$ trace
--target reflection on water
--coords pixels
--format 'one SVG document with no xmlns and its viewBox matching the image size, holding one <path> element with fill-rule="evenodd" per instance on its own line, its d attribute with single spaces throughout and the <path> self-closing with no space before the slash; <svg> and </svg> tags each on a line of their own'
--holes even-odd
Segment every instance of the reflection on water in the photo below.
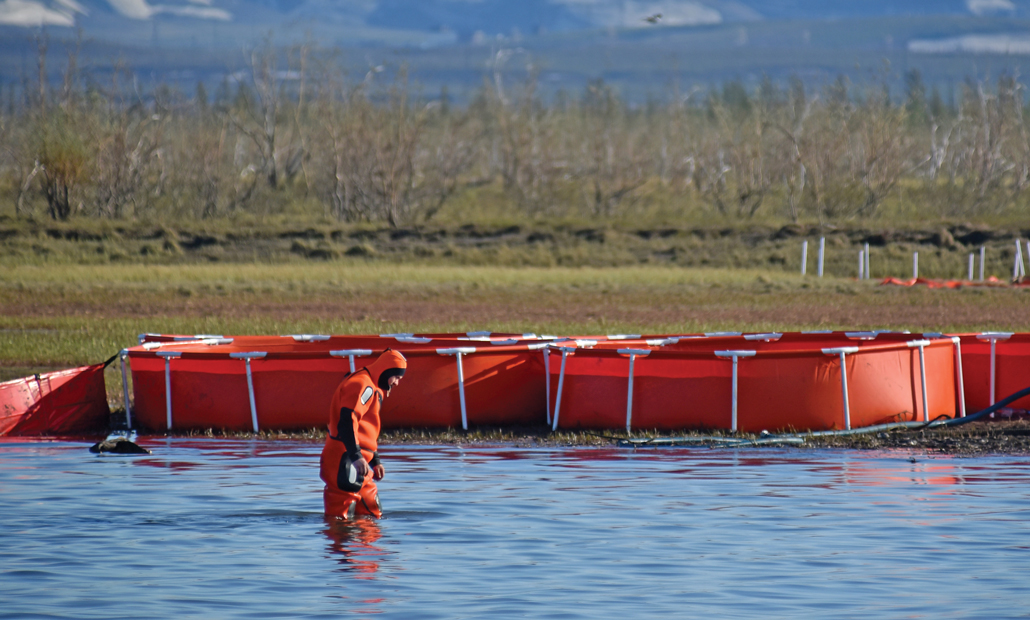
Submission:
<svg viewBox="0 0 1030 620">
<path fill-rule="evenodd" d="M 384 550 L 374 544 L 382 538 L 382 532 L 379 523 L 370 517 L 361 517 L 348 521 L 334 519 L 327 519 L 327 527 L 322 531 L 330 543 L 326 547 L 328 557 L 337 561 L 340 565 L 339 571 L 355 573 L 354 577 L 369 579 L 377 572 Z"/>
<path fill-rule="evenodd" d="M 771 450 L 650 449 L 644 450 L 383 447 L 389 473 L 381 485 L 387 519 L 329 523 L 322 517 L 317 444 L 220 440 L 142 439 L 153 454 L 133 457 L 89 454 L 87 442 L 0 442 L 0 618 L 337 618 L 342 617 L 446 618 L 463 617 L 620 618 L 632 617 L 1015 618 L 1027 614 L 1026 580 L 1030 575 L 1030 464 L 1019 458 L 929 458 L 920 453 Z"/>
</svg>

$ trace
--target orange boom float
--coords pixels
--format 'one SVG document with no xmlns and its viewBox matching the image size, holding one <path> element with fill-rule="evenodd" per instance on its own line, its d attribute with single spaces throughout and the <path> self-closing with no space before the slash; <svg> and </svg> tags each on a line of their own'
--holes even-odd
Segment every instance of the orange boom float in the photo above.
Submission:
<svg viewBox="0 0 1030 620">
<path fill-rule="evenodd" d="M 360 368 L 388 347 L 400 351 L 407 357 L 410 380 L 382 406 L 383 427 L 468 427 L 469 423 L 498 425 L 537 424 L 543 419 L 545 376 L 541 351 L 548 342 L 516 335 L 471 334 L 417 336 L 402 333 L 378 336 L 192 337 L 143 337 L 143 343 L 124 352 L 131 364 L 135 402 L 133 413 L 139 425 L 150 430 L 222 428 L 227 430 L 302 429 L 324 426 L 333 392 L 347 373 Z"/>
<path fill-rule="evenodd" d="M 677 337 L 644 348 L 589 341 L 557 346 L 562 362 L 551 366 L 551 384 L 554 394 L 552 428 L 642 428 L 667 430 L 697 428 L 750 432 L 782 430 L 835 430 L 892 422 L 929 421 L 940 416 L 953 417 L 963 412 L 956 342 L 950 337 L 923 338 L 905 334 L 854 332 L 821 334 L 713 334 L 703 337 Z"/>
<path fill-rule="evenodd" d="M 102 429 L 108 425 L 110 412 L 108 407 L 104 377 L 105 363 L 41 374 L 0 383 L 0 436 L 30 436 L 72 434 Z"/>
<path fill-rule="evenodd" d="M 967 409 L 972 412 L 988 407 L 1004 397 L 1030 385 L 1030 333 L 986 332 L 977 334 L 965 334 L 960 337 L 962 353 L 963 375 L 966 383 L 965 400 Z M 1030 409 L 1030 397 L 1025 397 L 1008 404 L 1013 409 Z"/>
<path fill-rule="evenodd" d="M 620 335 L 570 338 L 476 332 L 465 334 L 387 334 L 376 336 L 142 336 L 140 345 L 121 352 L 131 365 L 135 403 L 132 414 L 140 427 L 153 431 L 217 428 L 229 430 L 296 430 L 323 426 L 333 391 L 347 372 L 363 366 L 388 347 L 400 351 L 409 359 L 409 379 L 382 408 L 383 428 L 468 428 L 472 425 L 550 425 L 555 429 L 716 429 L 741 432 L 846 429 L 891 422 L 916 422 L 959 417 L 989 404 L 992 394 L 1003 395 L 1030 383 L 1030 334 L 919 335 L 891 332 L 724 333 L 659 336 Z"/>
</svg>

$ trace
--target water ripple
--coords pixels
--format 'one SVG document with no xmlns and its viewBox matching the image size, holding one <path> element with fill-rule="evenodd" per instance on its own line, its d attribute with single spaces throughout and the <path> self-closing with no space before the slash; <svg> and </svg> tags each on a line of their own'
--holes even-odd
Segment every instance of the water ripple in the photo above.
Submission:
<svg viewBox="0 0 1030 620">
<path fill-rule="evenodd" d="M 1024 618 L 1030 519 L 1030 465 L 1012 457 L 916 460 L 894 453 L 770 450 L 662 450 L 387 447 L 383 451 L 389 472 L 381 486 L 387 518 L 335 526 L 322 519 L 317 445 L 306 443 L 172 439 L 151 441 L 152 456 L 129 458 L 96 457 L 79 443 L 0 443 L 0 618 L 338 618 L 342 616 L 400 618 L 585 618 L 668 617 L 769 618 Z"/>
</svg>

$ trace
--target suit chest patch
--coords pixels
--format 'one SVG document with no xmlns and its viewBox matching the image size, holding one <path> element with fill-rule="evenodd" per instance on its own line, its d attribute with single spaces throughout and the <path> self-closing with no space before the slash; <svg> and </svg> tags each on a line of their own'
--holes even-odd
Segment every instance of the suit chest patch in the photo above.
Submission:
<svg viewBox="0 0 1030 620">
<path fill-rule="evenodd" d="M 367 404 L 374 392 L 374 390 L 371 386 L 367 386 L 361 394 L 360 401 L 362 405 Z"/>
</svg>

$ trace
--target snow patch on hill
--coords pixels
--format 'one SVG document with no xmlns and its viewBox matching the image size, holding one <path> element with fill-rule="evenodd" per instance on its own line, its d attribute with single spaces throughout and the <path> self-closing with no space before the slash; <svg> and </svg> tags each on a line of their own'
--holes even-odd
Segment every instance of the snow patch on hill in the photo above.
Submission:
<svg viewBox="0 0 1030 620">
<path fill-rule="evenodd" d="M 28 27 L 55 26 L 71 27 L 76 25 L 76 15 L 88 16 L 90 12 L 74 0 L 0 0 L 0 25 Z M 107 4 L 118 14 L 131 20 L 148 20 L 160 14 L 188 17 L 204 20 L 231 21 L 232 16 L 231 12 L 212 6 L 212 0 L 187 0 L 183 3 L 169 4 L 150 4 L 145 0 L 106 0 Z"/>
<path fill-rule="evenodd" d="M 970 53 L 979 54 L 1022 55 L 1030 55 L 1030 35 L 1024 34 L 985 34 L 983 35 L 969 35 L 938 39 L 918 39 L 910 41 L 908 45 L 908 50 L 913 53 L 938 54 Z"/>
<path fill-rule="evenodd" d="M 66 0 L 49 6 L 35 0 L 2 0 L 0 4 L 0 25 L 28 27 L 55 26 L 75 26 L 75 13 L 84 13 L 85 11 L 76 3 Z"/>
<path fill-rule="evenodd" d="M 209 6 L 211 2 L 198 2 L 192 1 L 184 5 L 173 5 L 161 4 L 151 5 L 145 0 L 106 0 L 114 10 L 128 18 L 138 20 L 147 20 L 158 14 L 166 14 L 203 19 L 226 21 L 231 20 L 232 15 L 227 11 Z"/>
</svg>

